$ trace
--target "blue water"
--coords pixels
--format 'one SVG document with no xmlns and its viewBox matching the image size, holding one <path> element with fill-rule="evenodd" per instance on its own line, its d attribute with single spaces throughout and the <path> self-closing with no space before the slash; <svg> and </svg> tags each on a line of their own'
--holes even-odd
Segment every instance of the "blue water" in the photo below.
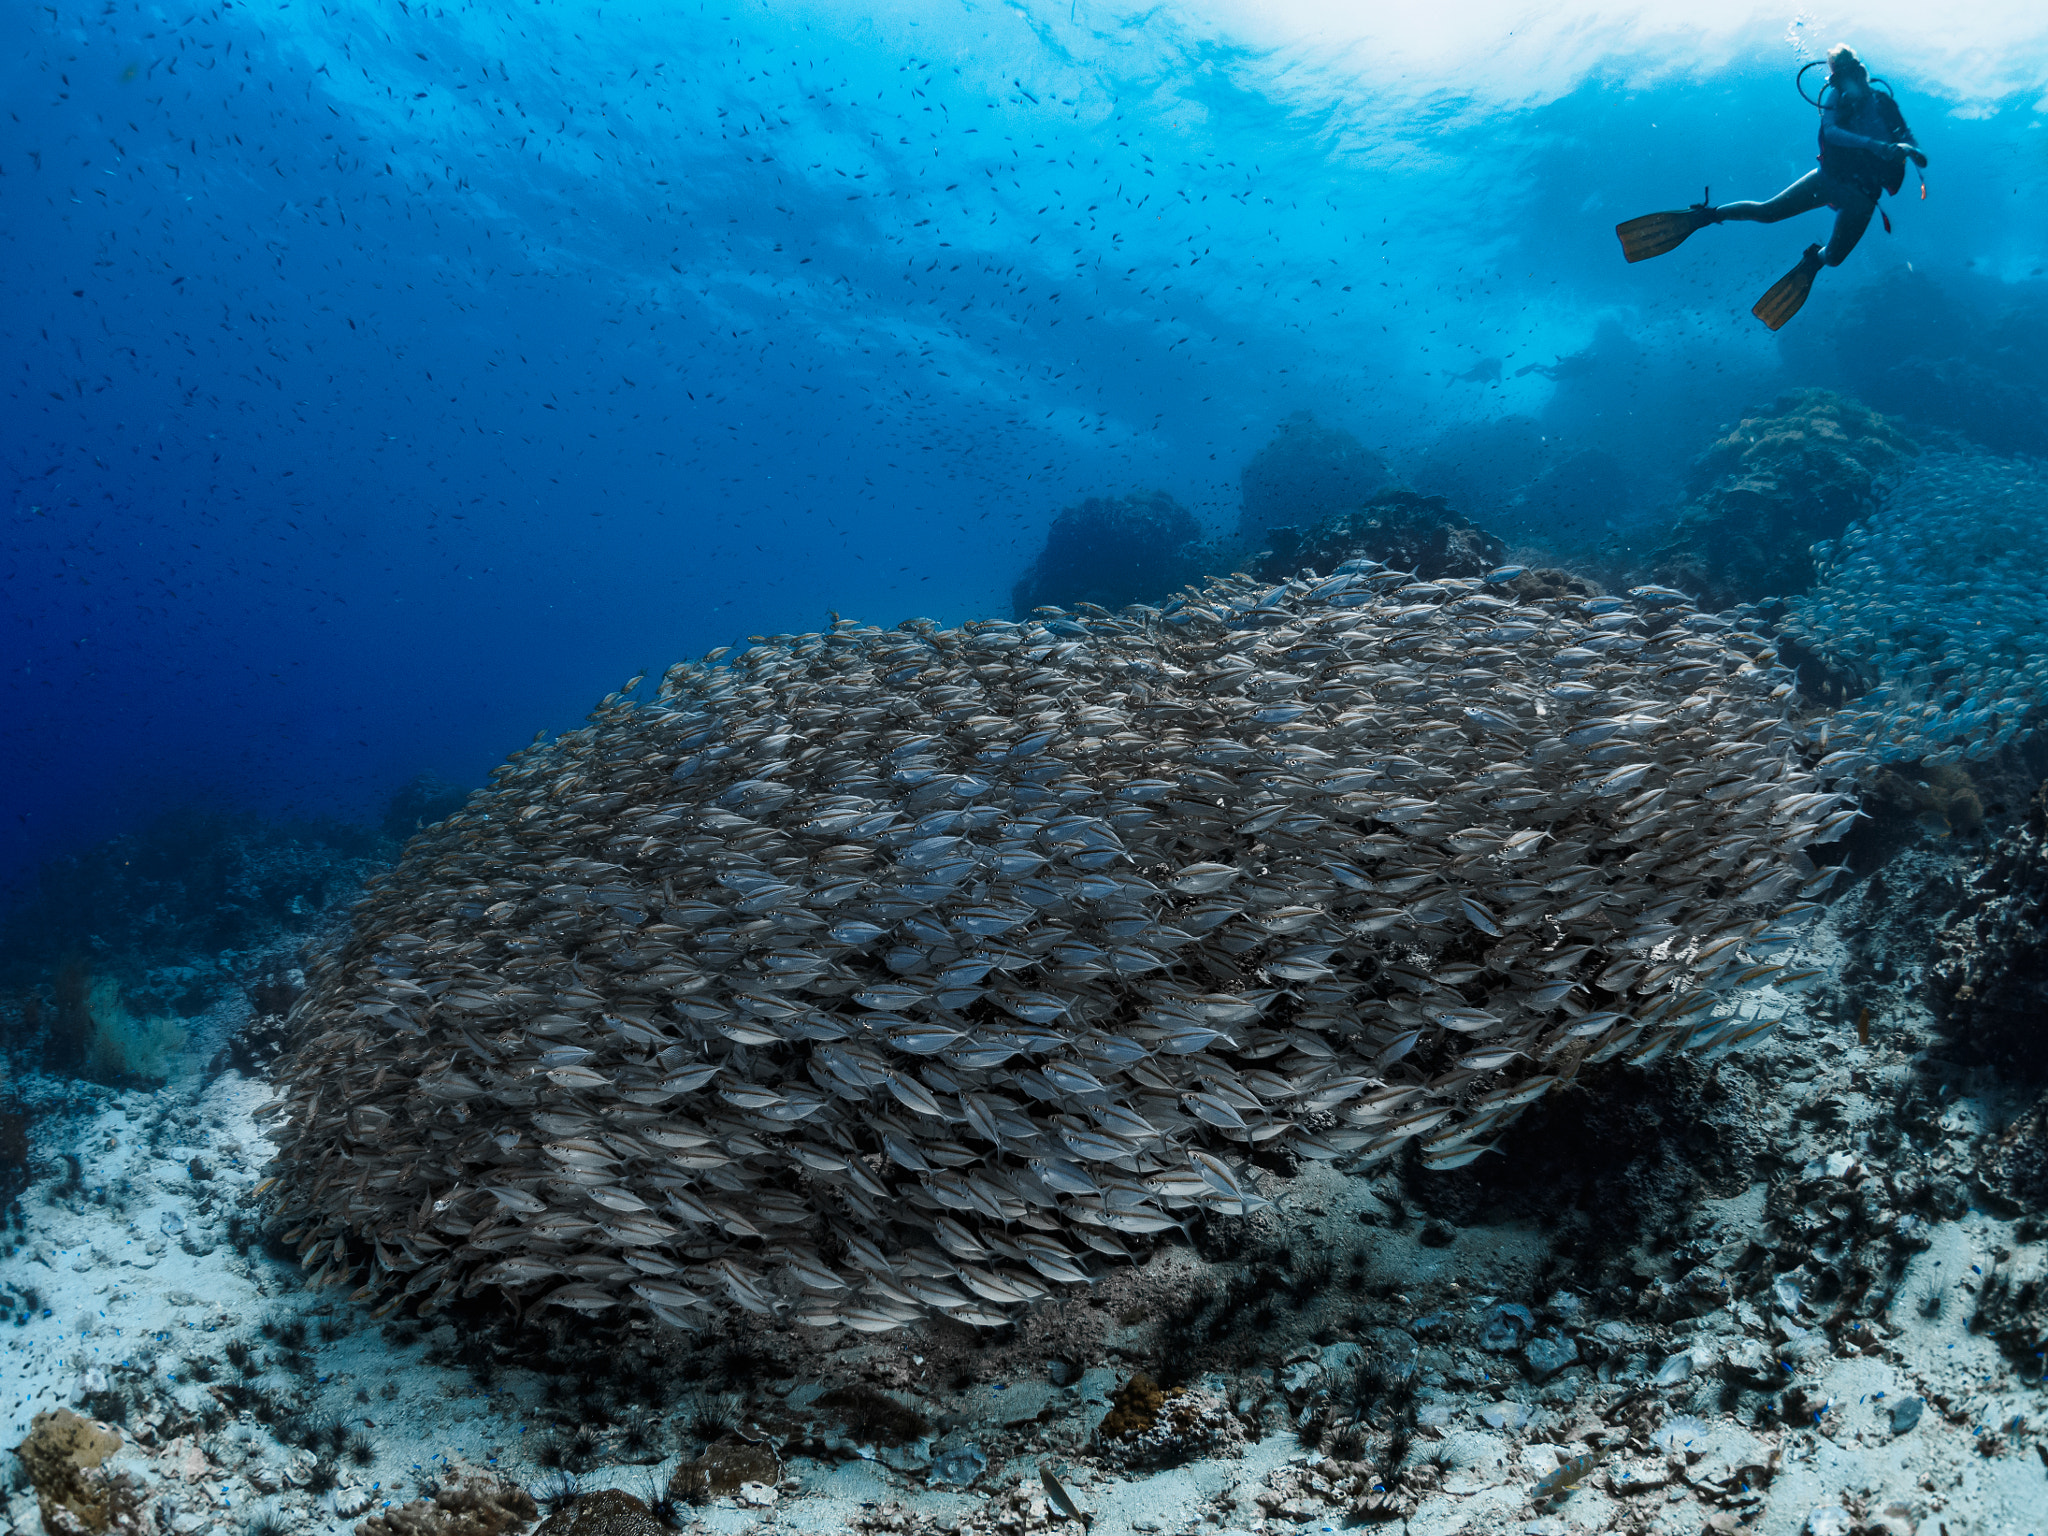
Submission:
<svg viewBox="0 0 2048 1536">
<path fill-rule="evenodd" d="M 1082 497 L 1163 488 L 1219 531 L 1235 521 L 1240 467 L 1298 409 L 1353 432 L 1409 478 L 1509 486 L 1528 474 L 1487 423 L 1526 415 L 1543 439 L 1613 455 L 1623 484 L 1601 527 L 1517 527 L 1516 536 L 1581 544 L 1660 517 L 1690 460 L 1744 403 L 1808 382 L 1857 391 L 1900 354 L 1959 360 L 2039 400 L 2048 235 L 2041 23 L 1987 9 L 1966 24 L 1902 19 L 1852 39 L 1892 85 L 1932 161 L 1850 260 L 1777 338 L 1747 308 L 1826 222 L 1709 230 L 1661 261 L 1624 266 L 1612 225 L 1649 209 L 1770 194 L 1812 164 L 1815 122 L 1791 75 L 1831 40 L 1784 22 L 1610 24 L 1565 8 L 1379 34 L 1337 9 L 1019 4 L 821 5 L 135 5 L 14 7 L 1 71 L 7 535 L 0 640 L 6 683 L 0 762 L 10 816 L 0 881 L 185 803 L 373 820 L 395 787 L 423 769 L 471 784 L 536 731 L 564 728 L 628 676 L 748 635 L 816 628 L 832 610 L 874 621 L 1001 614 L 1057 510 Z"/>
</svg>

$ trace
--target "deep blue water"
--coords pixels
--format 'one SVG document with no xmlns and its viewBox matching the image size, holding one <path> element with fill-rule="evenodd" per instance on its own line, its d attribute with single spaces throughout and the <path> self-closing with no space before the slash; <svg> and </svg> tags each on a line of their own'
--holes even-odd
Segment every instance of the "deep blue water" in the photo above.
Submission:
<svg viewBox="0 0 2048 1536">
<path fill-rule="evenodd" d="M 7 538 L 0 601 L 7 837 L 0 881 L 188 801 L 372 820 L 395 787 L 422 769 L 471 783 L 537 730 L 564 728 L 627 676 L 747 635 L 816 628 L 832 610 L 875 621 L 999 614 L 1057 510 L 1080 497 L 1162 487 L 1220 530 L 1236 518 L 1239 469 L 1291 411 L 1311 409 L 1408 469 L 1447 461 L 1512 482 L 1484 423 L 1513 414 L 1621 466 L 1620 528 L 1520 528 L 1568 544 L 1659 517 L 1689 460 L 1743 404 L 1807 382 L 1854 390 L 1896 351 L 1966 359 L 2019 391 L 2040 389 L 2039 354 L 2001 342 L 2003 316 L 2043 312 L 2046 43 L 2024 11 L 1876 27 L 1852 38 L 1893 85 L 1933 163 L 1802 315 L 1774 338 L 1747 311 L 1825 222 L 1710 230 L 1662 261 L 1624 266 L 1614 222 L 1700 195 L 1765 197 L 1812 164 L 1815 125 L 1791 74 L 1829 42 L 1771 15 L 1702 35 L 1686 21 L 1618 26 L 1557 8 L 1398 38 L 1307 11 L 1057 4 L 791 5 L 136 5 L 12 7 L 0 67 Z M 1577 371 L 1516 373 L 1582 353 Z"/>
</svg>

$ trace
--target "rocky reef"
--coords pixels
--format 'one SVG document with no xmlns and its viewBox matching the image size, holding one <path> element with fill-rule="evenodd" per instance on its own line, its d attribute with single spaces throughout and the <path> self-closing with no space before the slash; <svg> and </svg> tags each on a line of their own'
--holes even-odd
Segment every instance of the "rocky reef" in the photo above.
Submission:
<svg viewBox="0 0 2048 1536">
<path fill-rule="evenodd" d="M 1275 525 L 1266 531 L 1267 548 L 1253 562 L 1254 573 L 1278 581 L 1304 569 L 1325 575 L 1354 560 L 1374 561 L 1427 579 L 1481 576 L 1503 563 L 1505 544 L 1451 507 L 1445 497 L 1421 495 L 1405 489 L 1387 489 L 1344 511 L 1335 512 L 1307 526 Z"/>
<path fill-rule="evenodd" d="M 1046 543 L 1029 570 L 1013 589 L 1013 609 L 1020 620 L 1042 606 L 1073 607 L 1091 605 L 1107 610 L 1154 600 L 1199 577 L 1202 531 L 1193 514 L 1162 490 L 1117 498 L 1091 497 L 1058 513 L 1048 533 Z"/>
<path fill-rule="evenodd" d="M 1318 424 L 1311 412 L 1295 412 L 1280 425 L 1274 437 L 1245 464 L 1240 474 L 1241 508 L 1235 542 L 1253 550 L 1264 546 L 1271 530 L 1282 525 L 1304 527 L 1355 508 L 1389 480 L 1387 464 L 1348 432 Z"/>
<path fill-rule="evenodd" d="M 1838 538 L 1852 521 L 1879 508 L 1884 481 L 1918 453 L 1914 443 L 1876 411 L 1828 390 L 1804 389 L 1781 396 L 1770 408 L 1751 408 L 1694 462 L 1687 479 L 1688 500 L 1677 512 L 1661 542 L 1640 562 L 1639 575 L 1695 595 L 1703 608 L 1718 609 L 1806 591 L 1817 575 L 1810 550 L 1817 541 Z"/>
<path fill-rule="evenodd" d="M 2048 1084 L 2048 938 L 2048 786 L 2035 796 L 2021 825 L 1999 840 L 1990 857 L 1971 875 L 1948 927 L 1940 935 L 1940 955 L 1929 981 L 1931 990 L 1960 1060 L 1993 1068 L 2002 1082 L 2031 1089 Z"/>
</svg>

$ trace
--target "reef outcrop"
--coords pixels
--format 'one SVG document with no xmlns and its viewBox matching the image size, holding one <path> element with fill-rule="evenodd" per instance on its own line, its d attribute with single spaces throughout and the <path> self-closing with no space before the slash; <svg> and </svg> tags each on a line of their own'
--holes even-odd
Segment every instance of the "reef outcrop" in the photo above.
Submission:
<svg viewBox="0 0 2048 1536">
<path fill-rule="evenodd" d="M 1014 616 L 1023 620 L 1040 606 L 1075 607 L 1089 604 L 1107 611 L 1138 602 L 1151 602 L 1198 578 L 1202 531 L 1194 515 L 1163 490 L 1117 498 L 1091 497 L 1059 512 L 1048 532 L 1046 543 L 1026 575 L 1013 587 Z"/>
<path fill-rule="evenodd" d="M 1282 422 L 1273 438 L 1246 463 L 1240 474 L 1241 506 L 1237 542 L 1254 549 L 1264 546 L 1269 530 L 1282 525 L 1305 526 L 1357 507 L 1390 478 L 1387 463 L 1348 432 L 1318 424 L 1311 412 L 1297 412 Z"/>
<path fill-rule="evenodd" d="M 1951 1037 L 1951 1049 L 1967 1062 L 1992 1066 L 2008 1084 L 2048 1085 L 2048 923 L 2048 785 L 2034 796 L 2023 823 L 1998 842 L 1990 858 L 1970 876 L 1953 920 L 1939 936 L 1940 956 L 1928 981 L 1936 1008 Z"/>
<path fill-rule="evenodd" d="M 1349 509 L 1333 513 L 1305 527 L 1275 526 L 1266 531 L 1266 547 L 1251 568 L 1265 578 L 1277 581 L 1304 569 L 1327 575 L 1353 559 L 1374 561 L 1425 578 L 1481 576 L 1502 564 L 1506 545 L 1450 506 L 1445 497 L 1388 488 Z"/>
<path fill-rule="evenodd" d="M 1916 445 L 1882 416 L 1853 400 L 1824 389 L 1803 389 L 1783 395 L 1769 408 L 1751 408 L 1696 460 L 1688 476 L 1688 500 L 1643 565 L 1650 579 L 1694 594 L 1703 608 L 1718 609 L 1806 591 L 1817 575 L 1810 549 L 1818 541 L 1837 538 L 1855 520 L 1880 506 L 1882 481 L 1917 455 Z"/>
</svg>

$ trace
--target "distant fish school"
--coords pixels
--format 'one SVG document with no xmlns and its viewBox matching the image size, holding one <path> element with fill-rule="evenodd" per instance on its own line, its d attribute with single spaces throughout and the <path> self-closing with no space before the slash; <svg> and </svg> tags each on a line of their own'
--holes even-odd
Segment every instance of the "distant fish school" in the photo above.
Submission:
<svg viewBox="0 0 2048 1536">
<path fill-rule="evenodd" d="M 1595 1062 L 1731 1050 L 1771 1026 L 1731 1006 L 1747 984 L 1802 985 L 1779 961 L 1831 877 L 1802 851 L 1846 828 L 1859 752 L 1821 753 L 1786 708 L 1793 684 L 1760 626 L 1652 586 L 1623 597 L 1519 598 L 1520 570 L 1429 582 L 1361 560 L 1322 580 L 1220 580 L 1159 607 L 889 630 L 846 623 L 672 668 L 651 704 L 611 694 L 582 729 L 513 756 L 460 813 L 423 832 L 356 908 L 347 938 L 314 966 L 279 1080 L 269 1213 L 318 1286 L 347 1286 L 383 1311 L 498 1288 L 523 1308 L 634 1309 L 687 1328 L 727 1305 L 812 1325 L 882 1332 L 935 1313 L 987 1328 L 1202 1213 L 1241 1214 L 1265 1204 L 1255 1151 L 1369 1163 L 1415 1144 L 1431 1167 L 1467 1164 L 1523 1109 Z"/>
</svg>

